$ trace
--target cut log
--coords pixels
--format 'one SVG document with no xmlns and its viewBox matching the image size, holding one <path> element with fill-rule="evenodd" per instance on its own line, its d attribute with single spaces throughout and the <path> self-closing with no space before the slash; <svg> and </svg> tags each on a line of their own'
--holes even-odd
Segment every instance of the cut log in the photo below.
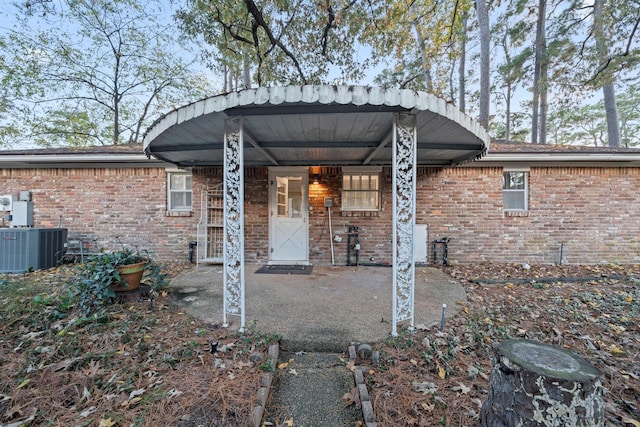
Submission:
<svg viewBox="0 0 640 427">
<path fill-rule="evenodd" d="M 587 361 L 578 355 L 565 349 L 529 340 L 509 340 L 502 343 L 495 348 L 489 387 L 489 396 L 482 406 L 479 427 L 550 426 L 604 426 L 604 405 L 601 373 Z"/>
</svg>

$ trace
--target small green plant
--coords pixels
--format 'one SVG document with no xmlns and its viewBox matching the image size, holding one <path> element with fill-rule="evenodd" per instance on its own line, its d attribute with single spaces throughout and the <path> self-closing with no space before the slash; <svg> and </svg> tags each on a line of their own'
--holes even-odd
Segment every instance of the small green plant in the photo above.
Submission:
<svg viewBox="0 0 640 427">
<path fill-rule="evenodd" d="M 77 275 L 73 278 L 69 284 L 70 288 L 74 291 L 78 299 L 77 308 L 86 316 L 101 310 L 107 305 L 112 302 L 115 297 L 115 292 L 111 285 L 112 283 L 117 282 L 120 278 L 114 259 L 106 254 L 102 254 L 91 258 L 85 263 L 77 266 Z"/>
<path fill-rule="evenodd" d="M 272 343 L 278 342 L 281 340 L 281 336 L 277 334 L 268 334 L 257 331 L 257 322 L 253 319 L 249 325 L 248 330 L 243 333 L 240 337 L 240 341 L 235 351 L 239 354 L 245 354 L 254 350 L 256 347 L 267 346 Z"/>
<path fill-rule="evenodd" d="M 271 373 L 275 372 L 275 368 L 272 364 L 270 359 L 268 359 L 260 365 L 259 364 L 259 369 L 264 372 L 271 372 Z"/>
<path fill-rule="evenodd" d="M 393 337 L 389 337 L 386 342 L 388 346 L 389 345 L 394 347 L 399 350 L 401 349 L 405 349 L 413 347 L 414 343 L 414 337 L 412 331 L 406 328 L 400 328 L 398 335 Z"/>
<path fill-rule="evenodd" d="M 164 273 L 160 265 L 152 262 L 148 252 L 130 249 L 123 246 L 119 251 L 105 252 L 89 258 L 87 262 L 78 265 L 76 275 L 68 283 L 69 287 L 77 298 L 77 308 L 86 316 L 100 312 L 106 306 L 114 301 L 116 296 L 114 284 L 121 283 L 121 274 L 119 268 L 124 266 L 145 262 L 144 268 L 151 291 L 154 295 L 168 287 L 168 275 Z"/>
<path fill-rule="evenodd" d="M 169 286 L 168 274 L 164 272 L 161 265 L 152 262 L 148 264 L 147 269 L 146 279 L 149 283 L 152 292 L 156 294 L 168 288 Z"/>
</svg>

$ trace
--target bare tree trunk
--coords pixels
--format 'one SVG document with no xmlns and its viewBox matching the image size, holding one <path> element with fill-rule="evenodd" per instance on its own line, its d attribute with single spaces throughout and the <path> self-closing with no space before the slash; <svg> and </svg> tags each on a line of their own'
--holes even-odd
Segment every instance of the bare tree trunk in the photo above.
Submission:
<svg viewBox="0 0 640 427">
<path fill-rule="evenodd" d="M 542 44 L 544 53 L 540 67 L 540 79 L 539 86 L 540 92 L 539 137 L 539 144 L 547 144 L 547 123 L 548 101 L 548 61 L 546 53 L 547 53 L 546 38 L 543 33 L 543 37 Z M 547 31 L 543 29 L 543 32 Z"/>
<path fill-rule="evenodd" d="M 540 103 L 540 87 L 541 65 L 544 52 L 543 51 L 543 42 L 545 29 L 546 9 L 546 0 L 539 0 L 538 5 L 538 17 L 536 33 L 535 48 L 535 59 L 534 70 L 533 93 L 532 118 L 531 143 L 538 143 L 538 135 L 539 123 L 538 123 Z"/>
<path fill-rule="evenodd" d="M 250 66 L 249 60 L 246 56 L 243 60 L 243 85 L 245 89 L 247 89 L 251 87 Z"/>
<path fill-rule="evenodd" d="M 417 20 L 413 20 L 413 24 L 419 48 L 423 59 L 425 90 L 429 93 L 433 93 L 433 85 L 430 70 L 430 61 L 426 53 L 425 41 Z"/>
<path fill-rule="evenodd" d="M 510 142 L 511 117 L 511 106 L 512 88 L 512 84 L 509 80 L 507 83 L 506 106 L 506 110 L 505 115 L 506 113 L 505 126 L 505 141 Z"/>
<path fill-rule="evenodd" d="M 488 129 L 489 121 L 490 93 L 490 38 L 489 13 L 486 0 L 476 0 L 476 10 L 478 21 L 480 36 L 480 88 L 479 111 L 479 123 Z"/>
<path fill-rule="evenodd" d="M 608 140 L 609 147 L 621 147 L 620 126 L 614 85 L 611 76 L 603 86 L 603 97 L 607 124 Z M 606 61 L 609 53 L 607 43 L 603 33 L 603 12 L 605 0 L 594 0 L 594 14 L 593 27 L 596 40 L 596 48 L 601 61 Z"/>
<path fill-rule="evenodd" d="M 461 50 L 460 59 L 458 70 L 459 88 L 459 109 L 464 113 L 466 108 L 465 102 L 466 98 L 466 80 L 465 82 L 466 74 L 466 47 L 467 25 L 467 16 L 465 12 L 462 23 Z"/>
<path fill-rule="evenodd" d="M 228 76 L 229 70 L 227 66 L 225 65 L 224 64 L 223 71 L 223 83 L 224 81 L 223 88 L 223 93 L 225 93 L 229 92 L 228 83 Z"/>
</svg>

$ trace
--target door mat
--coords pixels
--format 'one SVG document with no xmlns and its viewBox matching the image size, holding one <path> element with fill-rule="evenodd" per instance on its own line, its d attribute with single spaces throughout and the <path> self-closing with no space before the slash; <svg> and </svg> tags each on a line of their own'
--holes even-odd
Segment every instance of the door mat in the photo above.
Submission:
<svg viewBox="0 0 640 427">
<path fill-rule="evenodd" d="M 312 273 L 313 266 L 309 265 L 264 265 L 255 272 L 257 274 L 289 274 L 308 275 Z"/>
</svg>

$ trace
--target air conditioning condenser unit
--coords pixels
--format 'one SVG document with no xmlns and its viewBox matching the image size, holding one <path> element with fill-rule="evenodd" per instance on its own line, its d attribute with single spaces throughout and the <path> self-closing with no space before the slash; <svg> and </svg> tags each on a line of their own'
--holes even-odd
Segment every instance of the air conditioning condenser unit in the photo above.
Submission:
<svg viewBox="0 0 640 427">
<path fill-rule="evenodd" d="M 28 271 L 54 267 L 61 264 L 64 256 L 68 230 L 64 228 L 11 228 L 7 229 L 0 229 L 0 273 L 20 273 Z"/>
</svg>

